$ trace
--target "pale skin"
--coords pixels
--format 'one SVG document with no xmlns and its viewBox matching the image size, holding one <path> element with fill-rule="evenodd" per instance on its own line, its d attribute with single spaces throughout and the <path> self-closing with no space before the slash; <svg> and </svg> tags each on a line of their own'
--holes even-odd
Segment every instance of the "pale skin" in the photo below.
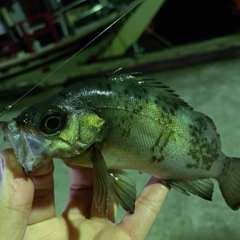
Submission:
<svg viewBox="0 0 240 240">
<path fill-rule="evenodd" d="M 39 239 L 64 240 L 74 239 L 79 240 L 104 240 L 108 239 L 141 240 L 145 239 L 160 212 L 164 201 L 169 191 L 169 189 L 161 183 L 161 181 L 152 177 L 136 200 L 136 208 L 134 214 L 131 215 L 127 213 L 118 224 L 113 223 L 116 213 L 116 208 L 114 203 L 110 203 L 108 221 L 101 215 L 92 203 L 93 191 L 93 182 L 92 169 L 70 166 L 71 184 L 69 194 L 68 202 L 65 209 L 61 215 L 56 218 L 55 211 L 55 206 L 53 176 L 54 165 L 52 161 L 40 169 L 29 177 L 25 176 L 21 166 L 17 162 L 12 150 L 7 149 L 0 152 L 1 165 L 0 169 L 4 168 L 4 172 L 0 173 L 1 178 L 0 187 L 0 236 L 1 240 Z"/>
</svg>

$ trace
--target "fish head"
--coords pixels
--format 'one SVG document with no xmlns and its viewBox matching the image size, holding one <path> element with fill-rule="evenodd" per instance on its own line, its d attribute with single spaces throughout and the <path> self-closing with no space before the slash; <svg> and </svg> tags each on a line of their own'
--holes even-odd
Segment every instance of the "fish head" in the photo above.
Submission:
<svg viewBox="0 0 240 240">
<path fill-rule="evenodd" d="M 40 166 L 54 158 L 62 158 L 60 159 L 75 157 L 76 155 L 80 155 L 95 142 L 104 120 L 88 109 L 79 106 L 77 107 L 61 104 L 49 104 L 49 102 L 42 102 L 44 103 L 34 105 L 23 111 L 20 115 L 9 122 L 0 122 L 0 129 L 4 131 L 4 140 L 10 143 L 19 163 L 23 166 L 26 174 L 32 172 Z"/>
</svg>

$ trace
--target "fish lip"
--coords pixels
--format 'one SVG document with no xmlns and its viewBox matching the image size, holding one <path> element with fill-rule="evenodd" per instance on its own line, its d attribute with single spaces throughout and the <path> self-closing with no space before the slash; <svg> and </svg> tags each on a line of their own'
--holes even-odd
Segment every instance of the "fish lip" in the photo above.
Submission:
<svg viewBox="0 0 240 240">
<path fill-rule="evenodd" d="M 9 142 L 17 158 L 17 161 L 21 164 L 24 169 L 25 174 L 28 175 L 41 165 L 47 162 L 51 159 L 45 156 L 46 143 L 46 139 L 41 136 L 30 133 L 25 131 L 17 125 L 15 121 L 9 122 L 0 122 L 0 127 L 4 132 L 4 141 Z"/>
</svg>

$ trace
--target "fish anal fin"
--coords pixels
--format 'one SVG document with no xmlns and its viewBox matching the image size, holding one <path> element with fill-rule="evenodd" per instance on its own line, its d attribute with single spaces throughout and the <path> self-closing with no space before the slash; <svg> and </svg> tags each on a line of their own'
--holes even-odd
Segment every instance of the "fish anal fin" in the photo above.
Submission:
<svg viewBox="0 0 240 240">
<path fill-rule="evenodd" d="M 180 181 L 168 180 L 166 181 L 171 187 L 180 192 L 186 194 L 184 195 L 189 195 L 189 193 L 196 195 L 206 200 L 207 200 L 211 201 L 212 199 L 213 190 L 214 186 L 212 181 L 209 179 L 197 179 L 199 180 Z"/>
</svg>

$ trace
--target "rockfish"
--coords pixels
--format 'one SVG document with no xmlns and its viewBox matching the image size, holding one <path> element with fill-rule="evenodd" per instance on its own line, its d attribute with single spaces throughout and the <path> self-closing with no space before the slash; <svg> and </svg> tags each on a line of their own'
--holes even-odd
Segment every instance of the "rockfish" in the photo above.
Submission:
<svg viewBox="0 0 240 240">
<path fill-rule="evenodd" d="M 94 202 L 105 214 L 110 196 L 127 211 L 133 214 L 136 192 L 134 180 L 123 169 L 133 169 L 148 173 L 163 180 L 173 188 L 187 195 L 191 193 L 211 201 L 213 190 L 213 184 L 210 178 L 215 178 L 218 182 L 223 196 L 227 203 L 234 211 L 240 207 L 240 159 L 226 156 L 221 150 L 220 137 L 212 120 L 202 113 L 195 111 L 172 90 L 161 82 L 135 74 L 120 74 L 101 79 L 81 80 L 44 100 L 29 107 L 10 122 L 1 122 L 0 125 L 5 134 L 5 140 L 9 142 L 13 149 L 19 162 L 24 168 L 26 173 L 30 173 L 53 158 L 59 158 L 67 163 L 94 168 Z"/>
</svg>

